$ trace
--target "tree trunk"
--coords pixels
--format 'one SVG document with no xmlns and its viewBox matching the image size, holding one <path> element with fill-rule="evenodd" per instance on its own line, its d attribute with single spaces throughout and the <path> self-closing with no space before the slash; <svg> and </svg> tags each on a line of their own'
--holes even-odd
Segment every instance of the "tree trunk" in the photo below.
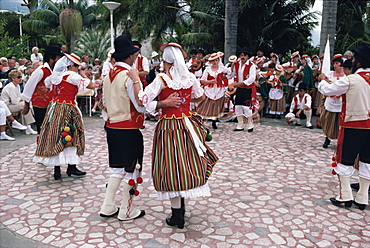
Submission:
<svg viewBox="0 0 370 248">
<path fill-rule="evenodd" d="M 238 17 L 238 6 L 239 0 L 226 0 L 225 3 L 225 26 L 224 24 L 225 32 L 224 53 L 225 53 L 224 58 L 226 64 L 229 57 L 229 56 L 233 55 L 236 53 L 237 43 L 237 39 Z"/>
<path fill-rule="evenodd" d="M 320 45 L 320 54 L 323 54 L 325 49 L 326 42 L 328 34 L 330 35 L 330 56 L 333 56 L 334 50 L 334 45 L 336 30 L 337 7 L 338 1 L 336 0 L 323 0 L 322 20 L 321 24 Z"/>
</svg>

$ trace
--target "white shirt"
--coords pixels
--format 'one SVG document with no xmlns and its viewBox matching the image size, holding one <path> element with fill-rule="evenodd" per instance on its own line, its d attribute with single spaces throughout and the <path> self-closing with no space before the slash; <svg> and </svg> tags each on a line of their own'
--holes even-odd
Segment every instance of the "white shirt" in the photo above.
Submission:
<svg viewBox="0 0 370 248">
<path fill-rule="evenodd" d="M 224 88 L 220 88 L 215 85 L 211 85 L 214 87 L 210 87 L 210 85 L 206 84 L 204 87 L 205 94 L 209 99 L 213 100 L 217 100 L 223 97 L 224 97 L 226 89 L 224 86 Z M 203 73 L 203 74 L 200 80 L 208 80 L 208 74 L 216 79 L 217 75 L 220 73 L 224 73 L 228 75 L 228 77 L 231 73 L 230 69 L 227 68 L 223 66 L 219 66 L 219 68 L 215 71 L 212 70 L 211 67 L 207 67 Z"/>
<path fill-rule="evenodd" d="M 324 104 L 325 109 L 328 111 L 333 112 L 337 112 L 335 113 L 341 112 L 342 108 L 342 97 L 340 96 L 331 96 L 333 97 L 328 96 L 330 97 L 326 97 Z M 330 73 L 327 77 L 331 80 L 329 81 L 336 81 L 346 76 L 340 77 L 334 77 L 334 71 L 330 71 Z"/>
<path fill-rule="evenodd" d="M 143 71 L 149 72 L 150 71 L 149 67 L 149 63 L 148 59 L 140 54 L 139 54 L 132 67 L 132 68 L 137 69 L 138 69 L 138 59 L 139 57 L 143 57 L 142 64 Z"/>
<path fill-rule="evenodd" d="M 242 81 L 238 81 L 243 83 L 248 86 L 255 82 L 256 76 L 256 66 L 252 65 L 249 70 L 249 75 L 246 80 Z M 238 73 L 237 71 L 238 79 L 238 80 L 242 80 L 244 77 L 244 70 L 245 66 L 253 62 L 248 61 L 243 65 L 240 61 L 240 65 Z M 232 78 L 236 76 L 235 67 L 234 69 L 231 73 L 230 78 Z"/>
<path fill-rule="evenodd" d="M 296 96 L 298 100 L 297 102 L 297 106 L 296 108 L 297 110 L 301 109 L 305 106 L 308 106 L 306 107 L 311 108 L 312 100 L 311 96 L 308 94 L 306 92 L 301 100 L 298 93 Z M 291 114 L 294 110 L 295 104 L 294 98 L 293 98 L 291 103 L 290 110 Z M 306 103 L 305 101 L 306 98 Z"/>
<path fill-rule="evenodd" d="M 37 85 L 40 82 L 44 75 L 43 70 L 40 68 L 44 67 L 47 68 L 51 71 L 50 67 L 46 61 L 42 66 L 38 67 L 32 74 L 30 78 L 28 79 L 27 83 L 24 88 L 22 95 L 21 93 L 21 98 L 27 102 L 31 102 L 30 101 Z"/>
<path fill-rule="evenodd" d="M 43 62 L 43 55 L 41 53 L 37 53 L 37 55 L 34 53 L 31 54 L 31 59 L 32 63 L 35 62 Z"/>
<path fill-rule="evenodd" d="M 4 87 L 1 93 L 1 100 L 3 100 L 4 101 L 6 105 L 14 105 L 22 101 L 21 96 L 20 87 L 17 83 L 17 85 L 15 85 L 11 82 Z"/>
</svg>

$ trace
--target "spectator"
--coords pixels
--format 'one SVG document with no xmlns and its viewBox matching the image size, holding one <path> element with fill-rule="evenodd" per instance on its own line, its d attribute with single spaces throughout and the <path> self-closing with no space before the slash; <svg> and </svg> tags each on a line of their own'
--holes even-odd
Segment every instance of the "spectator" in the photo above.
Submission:
<svg viewBox="0 0 370 248">
<path fill-rule="evenodd" d="M 33 53 L 31 55 L 31 59 L 32 63 L 34 62 L 38 62 L 42 63 L 43 61 L 43 56 L 40 52 L 39 54 L 39 50 L 38 47 L 33 47 L 32 50 Z"/>
<path fill-rule="evenodd" d="M 1 95 L 1 100 L 3 100 L 8 107 L 12 114 L 13 113 L 19 113 L 23 110 L 24 104 L 25 103 L 22 99 L 21 97 L 21 93 L 19 84 L 23 83 L 22 82 L 22 74 L 19 70 L 13 69 L 9 74 L 9 78 L 11 82 L 11 83 L 7 84 L 4 88 Z M 26 134 L 37 134 L 37 132 L 32 129 L 31 124 L 35 122 L 35 121 L 31 112 L 27 113 L 29 114 L 23 115 L 22 116 L 22 123 L 26 125 Z"/>
<path fill-rule="evenodd" d="M 6 72 L 9 70 L 8 61 L 8 59 L 4 57 L 2 57 L 0 58 L 1 64 L 1 71 L 5 73 Z"/>
<path fill-rule="evenodd" d="M 94 64 L 92 68 L 92 73 L 95 74 L 99 72 L 99 70 L 101 67 L 99 58 L 97 58 L 94 60 Z"/>
<path fill-rule="evenodd" d="M 15 120 L 6 104 L 2 101 L 0 99 L 0 140 L 6 140 L 13 141 L 16 139 L 6 135 L 5 131 L 6 129 L 6 118 L 8 118 L 12 123 L 12 128 L 18 129 L 21 130 L 26 130 L 27 128 Z"/>
<path fill-rule="evenodd" d="M 81 67 L 86 67 L 91 66 L 92 68 L 92 66 L 89 61 L 89 56 L 87 55 L 83 55 L 82 58 Z"/>
<path fill-rule="evenodd" d="M 64 53 L 69 53 L 67 50 L 67 46 L 66 45 L 62 45 L 61 48 L 61 52 Z"/>
</svg>

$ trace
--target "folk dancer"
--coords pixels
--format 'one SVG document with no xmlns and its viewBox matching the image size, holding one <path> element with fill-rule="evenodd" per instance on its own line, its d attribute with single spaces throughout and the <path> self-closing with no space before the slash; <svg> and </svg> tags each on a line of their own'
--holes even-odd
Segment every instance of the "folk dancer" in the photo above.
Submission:
<svg viewBox="0 0 370 248">
<path fill-rule="evenodd" d="M 333 95 L 328 96 L 324 95 L 323 98 L 324 105 L 321 109 L 321 116 L 320 114 L 321 124 L 322 128 L 325 135 L 325 140 L 323 144 L 323 148 L 328 148 L 328 146 L 331 142 L 331 139 L 338 139 L 339 129 L 340 115 L 342 108 L 342 95 L 337 96 Z M 327 75 L 330 81 L 334 81 L 342 79 L 345 75 L 343 71 L 343 67 L 342 66 L 344 62 L 344 57 L 340 54 L 336 54 L 332 59 L 332 63 L 335 71 L 330 71 L 329 75 Z"/>
<path fill-rule="evenodd" d="M 360 210 L 364 210 L 368 204 L 368 191 L 370 183 L 370 81 L 370 44 L 362 43 L 354 52 L 354 56 L 352 68 L 353 74 L 347 76 L 333 82 L 324 74 L 320 75 L 320 79 L 325 80 L 320 82 L 319 89 L 324 95 L 343 95 L 343 102 L 340 123 L 340 130 L 335 154 L 333 158 L 333 169 L 332 173 L 338 175 L 340 185 L 338 197 L 330 198 L 331 203 L 337 206 L 344 204 L 345 207 L 350 207 L 353 203 L 358 206 Z M 354 167 L 356 157 L 359 161 L 359 167 L 358 171 L 359 179 L 359 190 L 354 200 L 350 184 L 350 177 L 358 172 Z"/>
<path fill-rule="evenodd" d="M 219 118 L 223 112 L 225 103 L 227 99 L 225 96 L 226 87 L 228 86 L 228 78 L 225 76 L 231 74 L 231 70 L 223 66 L 219 66 L 220 60 L 220 53 L 212 53 L 208 60 L 211 65 L 205 69 L 201 78 L 200 81 L 205 93 L 206 99 L 198 104 L 196 112 L 204 118 L 212 120 L 212 126 L 214 130 L 218 128 L 216 124 L 217 118 Z"/>
<path fill-rule="evenodd" d="M 61 179 L 60 165 L 64 164 L 68 164 L 67 172 L 68 176 L 74 175 L 79 177 L 87 173 L 81 171 L 76 168 L 76 164 L 80 164 L 80 156 L 84 154 L 85 144 L 84 130 L 81 113 L 76 104 L 75 98 L 78 92 L 87 88 L 92 89 L 99 87 L 85 77 L 84 71 L 81 70 L 79 75 L 79 66 L 81 66 L 81 59 L 75 54 L 66 54 L 56 62 L 52 75 L 45 79 L 45 84 L 48 88 L 53 87 L 53 97 L 48 106 L 44 120 L 42 124 L 38 143 L 33 161 L 41 163 L 47 166 L 54 166 L 54 180 Z"/>
<path fill-rule="evenodd" d="M 190 110 L 190 101 L 199 101 L 204 99 L 204 92 L 194 74 L 190 73 L 185 64 L 184 59 L 187 55 L 180 45 L 173 43 L 161 45 L 160 50 L 163 54 L 164 68 L 165 73 L 158 74 L 156 78 L 145 90 L 146 95 L 142 95 L 143 101 L 146 97 L 149 103 L 158 96 L 161 100 L 172 94 L 178 95 L 181 99 L 181 103 L 177 108 L 171 107 L 162 108 L 162 115 L 156 127 L 154 134 L 152 158 L 152 169 L 153 183 L 159 199 L 169 199 L 171 203 L 171 207 L 172 213 L 171 217 L 166 219 L 166 223 L 171 226 L 176 226 L 181 229 L 184 227 L 185 203 L 185 199 L 206 196 L 210 196 L 210 189 L 207 182 L 218 159 L 211 149 L 205 143 L 206 135 L 206 131 L 202 123 L 200 116 Z"/>
<path fill-rule="evenodd" d="M 229 90 L 236 88 L 235 99 L 235 113 L 237 117 L 238 124 L 234 131 L 244 131 L 244 122 L 243 115 L 247 120 L 247 126 L 248 132 L 253 132 L 254 125 L 252 116 L 258 112 L 260 106 L 257 100 L 256 88 L 254 83 L 256 76 L 256 67 L 254 63 L 249 60 L 251 54 L 248 48 L 245 47 L 240 50 L 240 60 L 233 62 L 231 68 L 232 72 L 230 76 L 235 77 L 235 81 L 233 85 L 229 85 Z"/>
</svg>

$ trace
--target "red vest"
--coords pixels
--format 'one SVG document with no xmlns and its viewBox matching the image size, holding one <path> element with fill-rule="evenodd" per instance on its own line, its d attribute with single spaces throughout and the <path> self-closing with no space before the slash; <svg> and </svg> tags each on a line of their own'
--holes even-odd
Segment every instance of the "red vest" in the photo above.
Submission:
<svg viewBox="0 0 370 248">
<path fill-rule="evenodd" d="M 43 72 L 43 76 L 42 78 L 37 84 L 33 94 L 31 98 L 32 105 L 39 108 L 47 108 L 48 105 L 53 96 L 53 91 L 49 89 L 45 86 L 44 80 L 49 76 L 51 75 L 51 71 L 50 69 L 46 67 L 42 67 L 41 69 Z"/>
<path fill-rule="evenodd" d="M 106 123 L 106 127 L 113 129 L 138 129 L 142 127 L 144 123 L 144 114 L 138 112 L 130 100 L 130 108 L 131 120 L 123 121 L 122 122 L 110 123 L 108 118 Z M 111 83 L 112 83 L 117 74 L 122 71 L 127 70 L 126 68 L 120 66 L 116 66 L 112 69 L 111 69 L 108 75 Z"/>
<path fill-rule="evenodd" d="M 70 75 L 69 73 L 68 75 L 64 75 L 60 84 L 56 85 L 54 85 L 53 89 L 54 93 L 53 98 L 51 101 L 52 102 L 64 103 L 69 104 L 76 105 L 75 100 L 76 96 L 78 92 L 78 86 L 72 84 L 68 82 L 67 81 L 67 80 Z"/>
<path fill-rule="evenodd" d="M 293 100 L 294 98 L 294 105 L 295 103 L 293 111 L 297 110 L 298 104 L 298 97 L 296 96 L 294 96 Z M 303 100 L 305 104 L 306 102 L 307 104 L 307 96 L 304 96 Z"/>
<path fill-rule="evenodd" d="M 238 74 L 240 66 L 240 61 L 237 61 L 235 64 L 236 77 L 235 77 L 234 81 L 239 82 L 243 81 L 247 79 L 249 75 L 249 71 L 252 66 L 254 66 L 254 64 L 252 62 L 248 61 L 246 62 L 243 73 L 243 79 L 239 79 L 238 76 Z M 238 88 L 252 88 L 252 85 L 253 85 L 254 87 L 254 83 L 251 85 L 247 86 L 248 85 L 244 85 Z"/>
<path fill-rule="evenodd" d="M 167 98 L 172 93 L 176 92 L 181 99 L 182 103 L 179 108 L 175 108 L 167 107 L 162 108 L 162 112 L 161 119 L 163 118 L 168 119 L 176 118 L 177 119 L 182 118 L 185 116 L 189 117 L 194 114 L 193 113 L 190 109 L 190 105 L 191 97 L 192 87 L 185 89 L 175 90 L 168 87 L 165 81 L 161 78 L 163 83 L 165 87 L 158 96 L 159 100 L 163 100 Z"/>
<path fill-rule="evenodd" d="M 228 86 L 228 79 L 223 79 L 223 77 L 224 73 L 219 73 L 218 75 L 217 73 L 216 80 L 217 84 L 215 86 L 219 88 L 222 88 Z M 208 74 L 207 80 L 211 80 L 215 79 L 214 77 Z M 213 84 L 203 84 L 201 85 L 208 86 L 210 88 L 211 88 L 215 85 Z"/>
<path fill-rule="evenodd" d="M 143 57 L 138 57 L 137 60 L 138 58 L 137 69 L 139 72 L 142 71 L 143 71 Z M 144 89 L 148 84 L 146 80 L 146 76 L 140 76 L 140 79 L 143 84 Z"/>
</svg>

